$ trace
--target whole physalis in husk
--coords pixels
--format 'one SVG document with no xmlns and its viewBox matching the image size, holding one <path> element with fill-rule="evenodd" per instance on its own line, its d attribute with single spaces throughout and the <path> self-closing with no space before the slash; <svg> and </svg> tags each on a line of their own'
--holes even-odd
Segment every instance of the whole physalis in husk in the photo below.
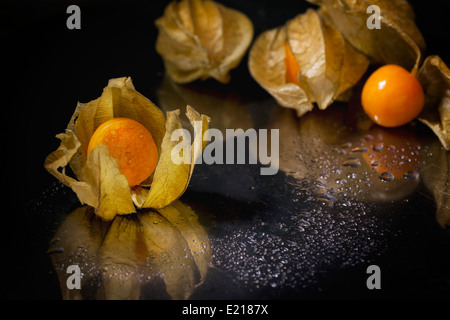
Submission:
<svg viewBox="0 0 450 320">
<path fill-rule="evenodd" d="M 352 47 L 331 22 L 325 9 L 321 10 L 314 10 L 310 9 L 288 21 L 283 26 L 264 32 L 256 40 L 249 52 L 249 69 L 252 76 L 258 83 L 274 97 L 281 106 L 295 109 L 299 117 L 312 109 L 315 102 L 320 109 L 325 109 L 336 100 L 344 100 L 348 98 L 352 86 L 356 84 L 365 72 L 369 64 L 369 60 L 362 54 Z"/>
<path fill-rule="evenodd" d="M 245 54 L 253 38 L 253 25 L 247 16 L 240 12 L 210 0 L 184 0 L 171 2 L 166 8 L 162 17 L 158 18 L 155 22 L 159 32 L 156 44 L 156 50 L 162 56 L 166 70 L 172 79 L 179 83 L 187 83 L 199 79 L 213 78 L 222 83 L 227 83 L 230 78 L 229 71 L 238 65 Z"/>
<path fill-rule="evenodd" d="M 162 111 L 148 99 L 135 90 L 130 78 L 111 79 L 100 97 L 88 103 L 79 102 L 65 132 L 57 135 L 61 142 L 60 147 L 46 158 L 44 166 L 53 175 L 76 193 L 81 203 L 94 207 L 96 214 L 105 220 L 112 220 L 117 214 L 122 215 L 136 212 L 136 208 L 149 208 L 158 209 L 166 207 L 179 198 L 186 190 L 194 168 L 195 161 L 201 154 L 204 144 L 196 139 L 201 139 L 208 127 L 209 117 L 199 114 L 190 106 L 186 106 L 186 115 L 192 125 L 196 124 L 196 133 L 190 154 L 184 156 L 191 159 L 178 164 L 172 161 L 171 151 L 180 142 L 171 140 L 172 132 L 182 128 L 179 116 L 180 110 L 168 111 L 166 120 Z M 71 177 L 65 169 L 69 165 L 75 177 Z"/>
</svg>

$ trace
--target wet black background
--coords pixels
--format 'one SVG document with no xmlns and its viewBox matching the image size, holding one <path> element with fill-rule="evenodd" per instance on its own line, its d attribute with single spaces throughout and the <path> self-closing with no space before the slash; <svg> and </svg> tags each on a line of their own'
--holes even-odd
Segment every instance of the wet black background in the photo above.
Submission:
<svg viewBox="0 0 450 320">
<path fill-rule="evenodd" d="M 4 185 L 2 193 L 2 253 L 1 264 L 4 269 L 1 290 L 1 299 L 59 299 L 59 289 L 54 276 L 49 271 L 49 262 L 42 253 L 47 248 L 49 232 L 55 222 L 56 211 L 49 210 L 40 214 L 32 211 L 35 204 L 47 201 L 43 197 L 54 184 L 55 179 L 44 170 L 43 165 L 46 156 L 58 147 L 59 142 L 54 135 L 63 132 L 78 101 L 87 102 L 98 97 L 110 78 L 130 76 L 137 90 L 154 101 L 154 88 L 160 83 L 164 70 L 162 62 L 154 48 L 157 33 L 153 21 L 161 15 L 168 1 L 26 1 L 18 3 L 1 5 L 2 25 L 0 30 L 3 58 L 2 114 L 1 137 L 3 143 L 2 154 L 0 158 Z M 414 5 L 417 17 L 417 25 L 422 32 L 428 46 L 427 54 L 438 54 L 449 64 L 450 48 L 446 45 L 448 41 L 450 2 L 445 0 L 421 1 L 409 1 Z M 280 25 L 312 5 L 304 1 L 252 1 L 222 0 L 223 4 L 237 9 L 248 15 L 255 27 L 255 37 L 263 31 Z M 232 72 L 231 86 L 237 88 L 245 86 L 249 98 L 257 100 L 267 98 L 268 94 L 258 86 L 248 73 L 245 57 L 240 66 Z M 330 281 L 335 287 L 319 298 L 361 298 L 349 280 L 354 269 L 347 275 L 337 274 L 335 279 Z M 449 292 L 449 280 L 442 282 L 442 278 L 428 279 L 416 279 L 425 297 L 441 297 Z M 436 267 L 436 274 L 442 274 L 441 268 L 448 267 L 448 256 L 441 265 L 442 250 L 450 247 L 437 236 L 433 241 L 442 245 L 426 257 L 429 271 Z M 69 4 L 78 4 L 81 9 L 81 30 L 67 30 L 66 25 L 66 9 Z M 408 297 L 408 288 L 413 287 L 406 276 L 402 281 L 404 290 L 385 291 L 388 298 Z M 57 207 L 68 209 L 77 203 L 59 203 L 53 198 L 52 208 Z M 381 293 L 366 296 L 367 299 L 384 297 Z M 414 257 L 414 247 L 406 254 Z M 417 287 L 412 297 L 418 297 Z"/>
</svg>

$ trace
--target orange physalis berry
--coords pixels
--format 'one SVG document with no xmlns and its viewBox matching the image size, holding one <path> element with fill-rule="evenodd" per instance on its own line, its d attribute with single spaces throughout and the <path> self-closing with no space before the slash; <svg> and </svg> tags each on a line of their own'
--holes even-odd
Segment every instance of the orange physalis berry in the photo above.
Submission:
<svg viewBox="0 0 450 320">
<path fill-rule="evenodd" d="M 416 118 L 423 109 L 425 99 L 422 87 L 418 80 L 409 72 L 400 66 L 394 65 L 386 65 L 373 72 L 366 82 L 362 91 L 361 102 L 365 112 L 373 121 L 379 125 L 386 127 L 396 127 L 404 125 Z"/>
<path fill-rule="evenodd" d="M 97 128 L 92 136 L 88 146 L 88 155 L 97 145 L 106 145 L 111 156 L 116 159 L 119 169 L 126 177 L 130 186 L 135 186 L 139 184 L 149 177 L 154 171 L 156 167 L 158 159 L 158 150 L 151 134 L 143 125 L 136 121 L 128 118 L 113 118 L 103 123 Z"/>
<path fill-rule="evenodd" d="M 286 82 L 289 83 L 293 83 L 299 86 L 300 86 L 300 81 L 299 83 L 298 75 L 300 71 L 299 63 L 296 60 L 290 48 L 289 43 L 287 40 L 285 43 L 285 52 L 286 74 Z"/>
</svg>

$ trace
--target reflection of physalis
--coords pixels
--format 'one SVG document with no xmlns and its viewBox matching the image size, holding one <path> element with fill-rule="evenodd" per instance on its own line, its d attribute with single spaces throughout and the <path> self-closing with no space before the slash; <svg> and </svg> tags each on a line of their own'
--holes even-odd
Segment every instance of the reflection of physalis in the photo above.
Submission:
<svg viewBox="0 0 450 320">
<path fill-rule="evenodd" d="M 88 103 L 79 103 L 65 132 L 57 135 L 61 142 L 60 147 L 48 156 L 44 164 L 45 168 L 59 180 L 74 191 L 82 203 L 94 207 L 98 216 L 105 220 L 112 220 L 116 214 L 128 214 L 136 212 L 136 208 L 150 208 L 159 209 L 169 205 L 180 197 L 186 189 L 193 172 L 195 161 L 201 154 L 201 148 L 192 148 L 191 159 L 189 163 L 176 164 L 171 161 L 171 151 L 179 142 L 170 140 L 173 131 L 182 127 L 179 118 L 179 110 L 167 112 L 167 121 L 161 110 L 156 107 L 152 102 L 136 91 L 130 78 L 111 79 L 100 97 Z M 128 118 L 139 122 L 151 135 L 155 143 L 158 156 L 158 163 L 154 172 L 147 179 L 135 186 L 130 186 L 125 172 L 121 172 L 119 163 L 102 143 L 89 150 L 89 143 L 96 129 L 102 124 L 114 118 Z M 203 133 L 208 129 L 209 117 L 199 114 L 192 107 L 187 106 L 186 116 L 191 123 L 197 122 L 201 124 L 201 133 L 193 139 L 202 139 Z M 69 176 L 65 170 L 68 164 L 75 175 L 76 179 Z"/>
<path fill-rule="evenodd" d="M 191 295 L 195 288 L 203 283 L 210 264 L 211 257 L 209 240 L 206 232 L 197 220 L 197 216 L 191 208 L 178 200 L 170 205 L 160 210 L 143 210 L 137 215 L 123 217 L 118 215 L 112 222 L 102 221 L 95 216 L 91 207 L 85 206 L 76 209 L 66 217 L 56 233 L 48 251 L 60 282 L 62 298 L 66 300 L 93 299 L 129 299 L 133 300 L 165 296 L 166 291 L 172 299 L 186 299 Z M 67 270 L 70 265 L 78 265 L 80 272 L 80 290 L 69 289 L 66 283 L 68 278 Z M 161 279 L 164 281 L 165 291 L 158 284 Z"/>
<path fill-rule="evenodd" d="M 239 64 L 250 44 L 253 37 L 253 26 L 250 20 L 242 13 L 224 6 L 213 1 L 205 0 L 184 0 L 171 2 L 166 8 L 163 16 L 155 21 L 159 31 L 155 49 L 163 58 L 166 70 L 173 80 L 179 83 L 185 83 L 200 79 L 214 78 L 222 83 L 227 83 L 230 78 L 229 72 Z"/>
</svg>

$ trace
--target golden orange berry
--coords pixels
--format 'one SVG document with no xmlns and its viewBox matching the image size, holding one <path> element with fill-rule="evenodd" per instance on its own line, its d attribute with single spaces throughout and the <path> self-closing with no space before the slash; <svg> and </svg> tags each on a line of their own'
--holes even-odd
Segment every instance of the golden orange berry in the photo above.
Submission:
<svg viewBox="0 0 450 320">
<path fill-rule="evenodd" d="M 130 186 L 134 186 L 139 184 L 149 177 L 154 171 L 156 167 L 158 159 L 158 153 L 156 145 L 151 134 L 143 125 L 136 121 L 128 118 L 114 118 L 103 123 L 97 128 L 92 136 L 88 146 L 88 156 L 92 149 L 99 145 L 106 145 L 111 156 L 116 159 L 119 169 L 126 177 Z"/>
<path fill-rule="evenodd" d="M 286 82 L 289 83 L 293 83 L 299 86 L 300 86 L 300 81 L 299 83 L 298 75 L 300 71 L 299 65 L 290 49 L 290 47 L 288 41 L 286 41 L 285 44 L 285 52 L 286 74 Z"/>
<path fill-rule="evenodd" d="M 421 85 L 417 79 L 409 72 L 400 66 L 394 65 L 386 65 L 376 70 L 368 79 L 365 84 L 362 91 L 361 102 L 365 112 L 373 121 L 379 125 L 386 127 L 396 127 L 404 125 L 416 118 L 420 113 L 424 105 L 424 93 Z"/>
</svg>

